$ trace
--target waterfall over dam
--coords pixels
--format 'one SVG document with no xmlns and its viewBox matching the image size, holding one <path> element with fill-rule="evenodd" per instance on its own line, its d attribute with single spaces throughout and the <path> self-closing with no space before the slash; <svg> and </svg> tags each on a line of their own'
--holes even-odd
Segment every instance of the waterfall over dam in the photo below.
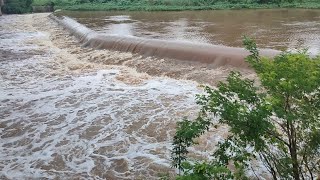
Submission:
<svg viewBox="0 0 320 180">
<path fill-rule="evenodd" d="M 243 48 L 229 47 L 216 45 L 196 43 L 188 42 L 152 39 L 130 36 L 126 36 L 98 33 L 92 30 L 72 19 L 64 16 L 58 17 L 51 13 L 50 17 L 66 28 L 70 33 L 79 39 L 83 46 L 98 49 L 106 49 L 126 52 L 130 52 L 135 54 L 139 54 L 143 56 L 151 56 L 161 58 L 169 58 L 181 60 L 212 64 L 214 67 L 229 66 L 243 68 L 247 68 L 248 66 L 244 59 L 249 55 L 249 52 Z M 280 53 L 280 51 L 268 49 L 260 50 L 261 55 L 272 57 Z"/>
</svg>

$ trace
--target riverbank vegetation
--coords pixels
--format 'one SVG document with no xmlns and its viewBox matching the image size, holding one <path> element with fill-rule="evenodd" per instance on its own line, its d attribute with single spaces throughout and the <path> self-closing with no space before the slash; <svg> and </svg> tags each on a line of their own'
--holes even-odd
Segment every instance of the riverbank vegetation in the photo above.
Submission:
<svg viewBox="0 0 320 180">
<path fill-rule="evenodd" d="M 257 175 L 252 168 L 261 162 L 273 179 L 319 179 L 320 167 L 320 62 L 320 57 L 311 58 L 306 52 L 294 53 L 283 53 L 272 59 L 260 57 L 255 43 L 246 37 L 244 42 L 251 55 L 247 56 L 247 61 L 256 72 L 260 80 L 260 86 L 256 86 L 253 80 L 242 77 L 240 73 L 232 72 L 225 82 L 221 82 L 217 88 L 205 87 L 205 94 L 197 96 L 197 102 L 201 108 L 198 118 L 191 120 L 185 119 L 177 124 L 177 130 L 174 138 L 172 155 L 173 165 L 181 171 L 178 179 L 249 179 L 246 174 Z M 192 159 L 188 156 L 189 147 L 196 143 L 196 139 L 210 129 L 214 129 L 222 125 L 228 125 L 229 133 L 227 137 L 219 143 L 211 158 L 206 160 Z"/>
<path fill-rule="evenodd" d="M 6 0 L 4 4 L 1 8 L 2 11 L 7 14 L 20 14 L 25 13 L 32 12 L 32 8 L 31 5 L 33 2 L 33 0 Z"/>
<path fill-rule="evenodd" d="M 33 5 L 46 5 L 51 3 L 55 3 L 55 9 L 76 10 L 87 10 L 91 11 L 98 10 L 145 10 L 149 11 L 190 10 L 204 10 L 227 9 L 241 9 L 246 8 L 250 9 L 265 8 L 320 8 L 320 0 L 34 0 Z"/>
<path fill-rule="evenodd" d="M 54 6 L 55 9 L 73 10 L 86 11 L 95 11 L 118 10 L 128 10 L 135 11 L 139 10 L 144 11 L 169 11 L 192 10 L 208 10 L 231 9 L 256 9 L 279 8 L 320 8 L 320 0 L 7 0 L 4 6 L 0 9 L 4 12 L 8 14 L 19 13 L 17 14 L 32 12 L 32 6 Z"/>
</svg>

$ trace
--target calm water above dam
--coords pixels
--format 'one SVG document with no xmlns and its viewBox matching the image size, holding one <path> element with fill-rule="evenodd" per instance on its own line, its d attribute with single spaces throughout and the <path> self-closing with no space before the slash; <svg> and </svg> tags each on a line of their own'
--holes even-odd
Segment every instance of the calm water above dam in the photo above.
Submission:
<svg viewBox="0 0 320 180">
<path fill-rule="evenodd" d="M 260 48 L 270 48 L 280 50 L 308 48 L 312 54 L 316 54 L 320 52 L 320 10 L 292 9 L 280 9 L 278 10 L 229 10 L 207 11 L 192 11 L 170 12 L 119 12 L 115 11 L 107 12 L 62 12 L 62 14 L 74 18 L 79 22 L 97 31 L 112 34 L 118 34 L 126 36 L 133 36 L 162 39 L 197 42 L 198 43 L 208 43 L 229 46 L 242 47 L 242 35 L 248 35 L 255 38 Z"/>
</svg>

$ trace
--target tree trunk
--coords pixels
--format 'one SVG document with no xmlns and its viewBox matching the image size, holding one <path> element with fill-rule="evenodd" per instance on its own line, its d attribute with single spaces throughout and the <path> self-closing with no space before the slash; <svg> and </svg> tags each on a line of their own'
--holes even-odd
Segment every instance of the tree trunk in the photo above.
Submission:
<svg viewBox="0 0 320 180">
<path fill-rule="evenodd" d="M 298 161 L 297 158 L 297 154 L 296 149 L 297 148 L 293 147 L 290 153 L 291 153 L 292 164 L 293 166 L 293 171 L 294 179 L 296 180 L 300 180 L 299 167 Z"/>
<path fill-rule="evenodd" d="M 290 147 L 289 148 L 292 162 L 293 170 L 293 178 L 296 180 L 300 180 L 299 167 L 298 161 L 297 148 L 296 138 L 296 134 L 293 123 L 292 122 L 288 122 L 289 127 L 288 125 L 289 137 L 288 135 Z"/>
</svg>

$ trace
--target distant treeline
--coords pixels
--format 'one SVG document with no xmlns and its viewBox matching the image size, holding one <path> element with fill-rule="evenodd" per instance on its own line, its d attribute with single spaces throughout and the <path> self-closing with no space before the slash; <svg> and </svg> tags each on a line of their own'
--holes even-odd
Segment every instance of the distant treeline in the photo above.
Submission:
<svg viewBox="0 0 320 180">
<path fill-rule="evenodd" d="M 291 3 L 295 1 L 301 2 L 304 0 L 34 0 L 36 4 L 37 3 L 44 3 L 53 2 L 58 5 L 69 4 L 67 5 L 73 4 L 78 5 L 76 4 L 93 3 L 109 3 L 121 5 L 137 5 L 141 4 L 146 5 L 165 5 L 170 6 L 174 5 L 193 6 L 198 6 L 213 5 L 217 3 L 231 3 L 235 4 L 239 3 L 244 4 L 252 4 L 256 3 L 260 4 L 271 3 L 280 3 L 287 2 Z"/>
<path fill-rule="evenodd" d="M 25 13 L 32 12 L 32 6 L 55 6 L 55 8 L 73 10 L 199 10 L 222 9 L 229 9 L 252 8 L 271 8 L 282 7 L 289 8 L 287 7 L 296 8 L 294 7 L 303 8 L 320 8 L 320 0 L 6 0 L 6 2 L 2 9 L 3 12 L 8 14 L 15 13 Z"/>
<path fill-rule="evenodd" d="M 33 0 L 5 0 L 4 6 L 1 7 L 2 12 L 8 14 L 19 14 L 31 12 L 32 8 L 31 5 L 33 2 Z"/>
</svg>

